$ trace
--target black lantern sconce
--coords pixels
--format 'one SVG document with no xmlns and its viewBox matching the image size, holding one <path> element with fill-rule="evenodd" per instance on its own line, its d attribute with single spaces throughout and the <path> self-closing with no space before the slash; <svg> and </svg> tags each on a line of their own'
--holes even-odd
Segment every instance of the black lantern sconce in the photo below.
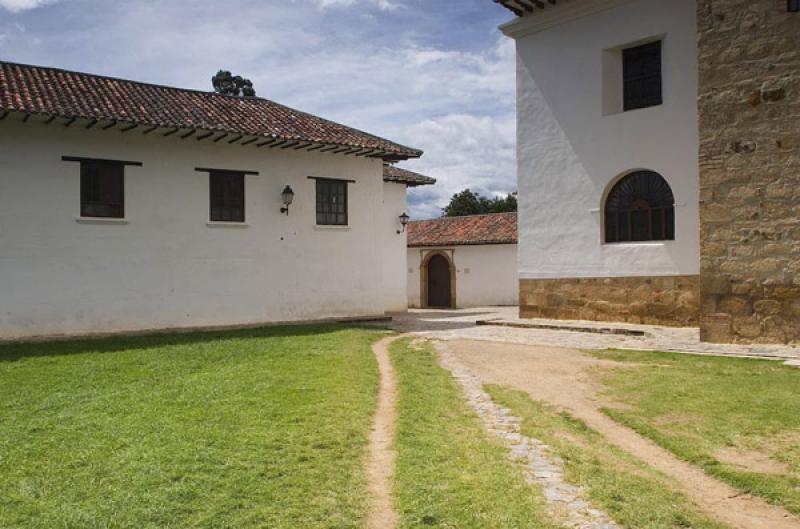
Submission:
<svg viewBox="0 0 800 529">
<path fill-rule="evenodd" d="M 292 203 L 294 198 L 295 193 L 289 185 L 287 185 L 282 192 L 281 195 L 284 206 L 281 209 L 281 213 L 285 213 L 288 217 L 289 211 L 289 207 Z"/>
<path fill-rule="evenodd" d="M 409 215 L 408 215 L 404 212 L 398 217 L 400 221 L 401 225 L 401 230 L 397 230 L 397 234 L 401 234 L 405 231 L 410 218 Z"/>
</svg>

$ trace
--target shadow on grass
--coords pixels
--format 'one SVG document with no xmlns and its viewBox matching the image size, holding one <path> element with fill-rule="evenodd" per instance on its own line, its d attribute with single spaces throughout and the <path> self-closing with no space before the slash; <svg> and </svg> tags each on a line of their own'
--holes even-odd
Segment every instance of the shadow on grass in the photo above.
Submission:
<svg viewBox="0 0 800 529">
<path fill-rule="evenodd" d="M 332 333 L 348 329 L 354 329 L 378 331 L 387 329 L 381 326 L 352 323 L 328 323 L 324 324 L 267 326 L 243 329 L 196 331 L 156 331 L 140 334 L 58 339 L 52 341 L 7 343 L 0 344 L 0 362 L 11 362 L 26 358 L 92 353 L 110 353 L 135 349 L 150 349 L 177 346 L 183 346 L 216 341 L 300 337 Z"/>
</svg>

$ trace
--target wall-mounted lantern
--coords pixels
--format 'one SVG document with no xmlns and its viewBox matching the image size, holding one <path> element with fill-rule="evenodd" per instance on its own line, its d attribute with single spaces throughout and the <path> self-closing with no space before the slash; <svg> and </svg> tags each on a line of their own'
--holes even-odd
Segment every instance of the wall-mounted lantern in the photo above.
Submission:
<svg viewBox="0 0 800 529">
<path fill-rule="evenodd" d="M 295 193 L 288 184 L 284 189 L 281 194 L 284 207 L 281 208 L 281 213 L 285 213 L 288 217 L 289 211 L 289 206 L 292 204 Z"/>
<path fill-rule="evenodd" d="M 401 230 L 397 230 L 397 234 L 399 234 L 403 233 L 406 229 L 410 217 L 404 212 L 398 217 L 400 221 L 401 226 Z"/>
</svg>

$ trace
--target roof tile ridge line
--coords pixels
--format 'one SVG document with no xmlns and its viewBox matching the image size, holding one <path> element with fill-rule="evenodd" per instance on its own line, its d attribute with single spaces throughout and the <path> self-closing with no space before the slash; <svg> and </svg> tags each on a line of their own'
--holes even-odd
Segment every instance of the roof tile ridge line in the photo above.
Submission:
<svg viewBox="0 0 800 529">
<path fill-rule="evenodd" d="M 381 141 L 390 143 L 414 153 L 425 154 L 422 150 L 410 147 L 359 129 L 304 111 L 282 104 L 267 98 L 256 96 L 237 96 L 206 91 L 190 88 L 183 88 L 174 86 L 128 79 L 61 68 L 0 60 L 0 66 L 5 65 L 34 69 L 46 70 L 57 73 L 77 75 L 88 78 L 98 78 L 107 80 L 134 84 L 139 86 L 164 89 L 179 92 L 196 93 L 210 98 L 217 97 L 226 98 L 239 101 L 263 101 L 293 112 L 324 121 L 327 123 L 348 129 Z"/>
<path fill-rule="evenodd" d="M 419 222 L 442 221 L 451 221 L 459 219 L 473 218 L 480 217 L 498 216 L 505 215 L 517 215 L 519 212 L 498 212 L 494 213 L 474 214 L 469 215 L 455 216 L 442 216 L 434 218 L 426 219 L 420 219 L 409 221 L 410 222 Z"/>
</svg>

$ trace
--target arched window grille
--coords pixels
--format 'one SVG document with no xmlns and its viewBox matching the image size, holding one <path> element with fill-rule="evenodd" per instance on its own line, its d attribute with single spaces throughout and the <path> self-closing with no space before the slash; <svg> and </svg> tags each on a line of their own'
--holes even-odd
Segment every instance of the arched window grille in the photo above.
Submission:
<svg viewBox="0 0 800 529">
<path fill-rule="evenodd" d="M 607 197 L 605 207 L 605 241 L 609 243 L 671 240 L 675 240 L 675 219 L 674 196 L 668 183 L 661 175 L 652 171 L 637 171 L 627 175 L 614 185 Z"/>
</svg>

